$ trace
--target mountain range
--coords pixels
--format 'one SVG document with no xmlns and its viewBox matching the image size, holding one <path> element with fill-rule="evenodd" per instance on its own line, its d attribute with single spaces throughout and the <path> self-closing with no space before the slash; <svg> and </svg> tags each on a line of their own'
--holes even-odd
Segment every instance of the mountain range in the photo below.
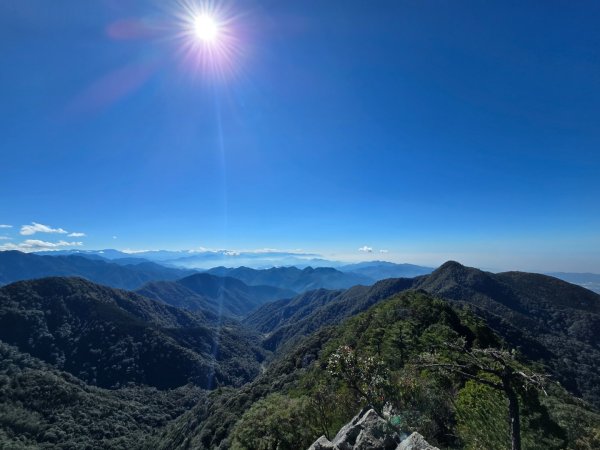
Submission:
<svg viewBox="0 0 600 450">
<path fill-rule="evenodd" d="M 292 290 L 298 293 L 321 288 L 336 289 L 344 289 L 352 286 L 361 284 L 368 285 L 374 282 L 373 278 L 351 272 L 343 272 L 333 268 L 317 267 L 319 268 L 308 267 L 301 269 L 294 267 L 276 267 L 268 269 L 259 270 L 246 267 L 231 268 L 221 267 L 216 267 L 207 272 L 214 275 L 232 277 L 241 280 L 249 285 L 269 285 Z"/>
<path fill-rule="evenodd" d="M 80 256 L 75 254 L 67 255 L 41 255 L 16 251 L 0 251 L 0 285 L 11 283 L 16 281 L 53 276 L 75 276 L 80 277 L 116 288 L 135 289 L 150 281 L 157 280 L 175 280 L 197 272 L 193 270 L 166 267 L 146 260 L 138 260 L 134 261 L 126 260 L 119 263 L 105 260 L 95 255 Z"/>
<path fill-rule="evenodd" d="M 399 264 L 383 261 L 367 261 L 358 263 L 345 265 L 339 267 L 337 269 L 345 272 L 356 273 L 364 276 L 376 281 L 389 278 L 410 278 L 431 273 L 434 268 L 405 263 Z"/>
<path fill-rule="evenodd" d="M 221 266 L 207 272 L 185 272 L 130 256 L 109 261 L 99 255 L 28 255 L 5 251 L 1 275 L 7 281 L 21 273 L 42 276 L 49 270 L 77 271 L 88 279 L 66 276 L 17 281 L 0 288 L 0 448 L 249 448 L 274 436 L 288 441 L 280 448 L 296 448 L 338 429 L 365 405 L 342 380 L 331 376 L 329 363 L 337 350 L 356 351 L 356 363 L 379 361 L 393 386 L 403 387 L 389 398 L 406 428 L 420 431 L 428 440 L 442 447 L 502 448 L 506 435 L 478 432 L 506 422 L 502 412 L 503 400 L 460 380 L 420 372 L 418 359 L 437 345 L 465 341 L 468 345 L 511 350 L 523 370 L 536 370 L 549 375 L 548 398 L 521 392 L 525 448 L 594 448 L 594 429 L 600 428 L 600 376 L 595 368 L 600 367 L 600 294 L 546 275 L 518 272 L 490 273 L 449 261 L 427 275 L 372 281 L 382 271 L 428 271 L 424 268 L 375 262 L 335 268 L 228 269 Z M 92 277 L 136 286 L 134 292 L 96 284 Z M 492 423 L 480 423 L 481 417 L 494 418 Z M 141 273 L 150 278 L 140 286 Z"/>
<path fill-rule="evenodd" d="M 108 249 L 100 251 L 67 251 L 24 253 L 17 251 L 0 251 L 0 285 L 22 280 L 52 276 L 78 276 L 113 287 L 129 289 L 136 289 L 150 281 L 173 281 L 198 272 L 197 270 L 180 268 L 171 265 L 162 259 L 173 256 L 173 252 L 160 251 L 144 253 L 143 257 Z M 313 289 L 324 288 L 332 289 L 347 288 L 358 284 L 369 285 L 381 279 L 393 277 L 410 277 L 428 273 L 434 269 L 408 264 L 398 264 L 379 261 L 374 261 L 338 267 L 314 267 L 308 266 L 301 268 L 292 266 L 257 269 L 242 266 L 235 268 L 217 267 L 207 270 L 209 274 L 236 278 L 249 285 L 267 285 L 289 290 L 298 293 Z M 145 257 L 157 258 L 153 262 Z"/>
<path fill-rule="evenodd" d="M 114 249 L 92 250 L 78 250 L 43 251 L 38 253 L 44 255 L 70 255 L 74 254 L 89 257 L 99 257 L 110 260 L 134 257 L 148 260 L 175 267 L 198 269 L 207 269 L 221 265 L 237 267 L 245 265 L 257 268 L 265 268 L 277 266 L 292 266 L 304 267 L 311 266 L 316 267 L 335 266 L 342 265 L 342 263 L 323 259 L 321 255 L 299 251 L 289 252 L 270 249 L 265 249 L 254 251 L 210 250 L 203 249 L 197 250 L 156 250 L 129 252 L 124 252 Z"/>
<path fill-rule="evenodd" d="M 324 259 L 318 255 L 274 251 L 240 252 L 225 250 L 176 251 L 160 250 L 129 253 L 113 249 L 95 250 L 74 250 L 44 251 L 34 253 L 40 256 L 80 256 L 90 259 L 101 260 L 121 265 L 135 265 L 147 262 L 153 262 L 169 268 L 178 268 L 191 271 L 204 271 L 219 267 L 220 271 L 224 267 L 231 269 L 246 266 L 253 269 L 269 269 L 275 267 L 296 267 L 300 269 L 308 267 L 327 267 L 364 276 L 370 280 L 361 282 L 368 284 L 387 278 L 410 278 L 431 273 L 435 268 L 410 264 L 400 264 L 383 261 L 367 261 L 350 264 Z M 550 272 L 546 274 L 600 293 L 600 274 L 590 273 Z M 0 284 L 29 278 L 25 273 L 22 278 L 12 277 L 9 282 L 0 280 Z M 45 273 L 36 276 L 62 275 L 60 273 Z M 94 280 L 105 284 L 114 285 L 102 280 Z M 174 279 L 162 276 L 154 279 Z M 332 288 L 336 286 L 320 286 Z"/>
<path fill-rule="evenodd" d="M 226 276 L 216 276 L 209 273 L 199 273 L 174 281 L 159 281 L 147 283 L 135 292 L 139 294 L 175 306 L 194 311 L 208 311 L 217 316 L 226 315 L 224 316 L 240 317 L 244 316 L 264 303 L 282 298 L 292 297 L 296 295 L 294 291 L 273 286 L 261 285 L 255 285 L 249 286 L 239 279 Z"/>
<path fill-rule="evenodd" d="M 326 290 L 305 293 L 290 299 L 283 299 L 263 306 L 244 319 L 244 323 L 264 335 L 263 346 L 271 351 L 288 346 L 324 326 L 340 323 L 346 318 L 365 310 L 382 300 L 405 290 L 420 290 L 477 310 L 478 314 L 484 317 L 490 326 L 516 348 L 520 349 L 530 358 L 544 362 L 560 381 L 573 392 L 600 406 L 600 374 L 578 363 L 583 354 L 590 365 L 600 368 L 600 295 L 580 287 L 546 275 L 515 272 L 495 274 L 463 266 L 455 262 L 447 262 L 430 275 L 407 279 L 391 279 L 381 281 L 370 287 L 357 286 L 347 290 L 330 291 Z"/>
<path fill-rule="evenodd" d="M 163 250 L 141 251 L 133 253 L 128 253 L 114 249 L 92 250 L 74 250 L 40 251 L 35 254 L 47 256 L 60 256 L 75 255 L 95 259 L 109 260 L 118 263 L 122 261 L 131 264 L 144 261 L 150 261 L 171 267 L 189 268 L 203 270 L 219 267 L 233 268 L 246 266 L 253 269 L 267 269 L 275 267 L 295 267 L 301 269 L 308 267 L 316 268 L 320 267 L 335 268 L 343 272 L 351 272 L 367 276 L 372 281 L 393 277 L 411 277 L 430 273 L 434 268 L 408 264 L 399 264 L 378 260 L 349 264 L 338 261 L 324 259 L 318 254 L 298 252 L 285 252 L 274 250 L 264 250 L 252 252 L 242 252 L 227 250 L 181 250 L 177 251 Z"/>
</svg>

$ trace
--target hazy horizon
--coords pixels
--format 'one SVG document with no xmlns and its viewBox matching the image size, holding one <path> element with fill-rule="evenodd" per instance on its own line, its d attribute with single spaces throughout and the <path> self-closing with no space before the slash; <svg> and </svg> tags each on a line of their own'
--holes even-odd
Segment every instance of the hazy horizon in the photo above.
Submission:
<svg viewBox="0 0 600 450">
<path fill-rule="evenodd" d="M 389 262 L 397 264 L 412 264 L 425 267 L 436 268 L 448 261 L 456 261 L 466 266 L 470 266 L 492 272 L 515 271 L 524 271 L 538 273 L 599 273 L 588 270 L 578 270 L 576 266 L 561 265 L 550 261 L 547 265 L 536 266 L 526 259 L 516 263 L 507 260 L 504 265 L 490 266 L 485 265 L 487 255 L 471 255 L 455 253 L 442 254 L 377 252 L 372 248 L 365 246 L 352 253 L 328 253 L 310 252 L 300 249 L 290 250 L 269 248 L 253 249 L 213 249 L 202 247 L 191 249 L 135 249 L 110 247 L 93 249 L 80 247 L 66 249 L 56 248 L 20 248 L 7 243 L 0 246 L 0 251 L 18 250 L 26 253 L 57 254 L 64 252 L 80 252 L 101 253 L 108 250 L 116 250 L 132 257 L 139 257 L 158 262 L 165 261 L 170 262 L 177 258 L 184 258 L 196 255 L 216 254 L 215 258 L 204 264 L 192 263 L 187 266 L 200 269 L 207 269 L 219 266 L 234 267 L 246 266 L 257 268 L 292 266 L 334 267 L 361 262 Z M 155 252 L 180 253 L 169 258 L 154 259 L 148 255 Z"/>
</svg>

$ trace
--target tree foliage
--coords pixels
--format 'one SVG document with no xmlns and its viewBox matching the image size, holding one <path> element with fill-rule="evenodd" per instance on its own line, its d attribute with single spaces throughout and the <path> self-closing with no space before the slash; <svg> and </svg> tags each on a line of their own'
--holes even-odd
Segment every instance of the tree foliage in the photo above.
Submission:
<svg viewBox="0 0 600 450">
<path fill-rule="evenodd" d="M 279 394 L 272 394 L 267 397 L 255 403 L 241 418 L 233 433 L 232 450 L 295 450 L 309 447 L 313 441 L 316 431 L 314 427 L 314 417 L 307 397 L 293 398 Z"/>
<path fill-rule="evenodd" d="M 0 448 L 15 449 L 24 448 L 103 449 L 108 448 L 126 450 L 140 448 L 144 439 L 155 430 L 164 426 L 204 399 L 205 395 L 200 388 L 190 385 L 167 391 L 162 391 L 145 386 L 130 386 L 113 391 L 88 385 L 68 373 L 61 372 L 46 364 L 5 344 L 0 342 Z"/>
<path fill-rule="evenodd" d="M 331 376 L 343 380 L 351 390 L 360 396 L 360 399 L 377 410 L 381 411 L 386 399 L 386 392 L 389 388 L 389 374 L 384 362 L 375 356 L 364 356 L 360 355 L 354 350 L 348 346 L 341 346 L 328 357 L 327 370 Z"/>
</svg>

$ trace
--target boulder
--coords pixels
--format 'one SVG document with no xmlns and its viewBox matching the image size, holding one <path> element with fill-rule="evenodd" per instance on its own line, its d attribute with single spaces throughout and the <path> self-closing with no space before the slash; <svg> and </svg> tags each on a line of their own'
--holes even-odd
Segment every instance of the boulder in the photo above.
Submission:
<svg viewBox="0 0 600 450">
<path fill-rule="evenodd" d="M 397 446 L 396 450 L 440 450 L 436 447 L 432 446 L 426 441 L 424 437 L 417 432 L 413 432 L 409 437 L 404 440 Z"/>
</svg>

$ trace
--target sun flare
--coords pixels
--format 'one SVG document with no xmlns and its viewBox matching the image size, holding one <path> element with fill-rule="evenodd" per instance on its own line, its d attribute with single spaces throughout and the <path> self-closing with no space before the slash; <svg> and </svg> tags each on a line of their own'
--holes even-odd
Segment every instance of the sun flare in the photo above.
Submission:
<svg viewBox="0 0 600 450">
<path fill-rule="evenodd" d="M 212 17 L 203 13 L 202 15 L 196 16 L 193 20 L 193 29 L 195 37 L 199 40 L 206 43 L 211 43 L 216 41 L 218 37 L 219 33 L 219 26 L 216 20 Z"/>
<path fill-rule="evenodd" d="M 180 0 L 180 8 L 175 13 L 177 32 L 173 35 L 180 41 L 179 52 L 186 67 L 192 73 L 215 79 L 222 80 L 228 79 L 240 70 L 239 63 L 244 54 L 244 48 L 241 37 L 243 33 L 239 20 L 240 14 L 236 14 L 223 2 L 218 3 L 207 0 L 203 4 L 197 0 Z"/>
</svg>

